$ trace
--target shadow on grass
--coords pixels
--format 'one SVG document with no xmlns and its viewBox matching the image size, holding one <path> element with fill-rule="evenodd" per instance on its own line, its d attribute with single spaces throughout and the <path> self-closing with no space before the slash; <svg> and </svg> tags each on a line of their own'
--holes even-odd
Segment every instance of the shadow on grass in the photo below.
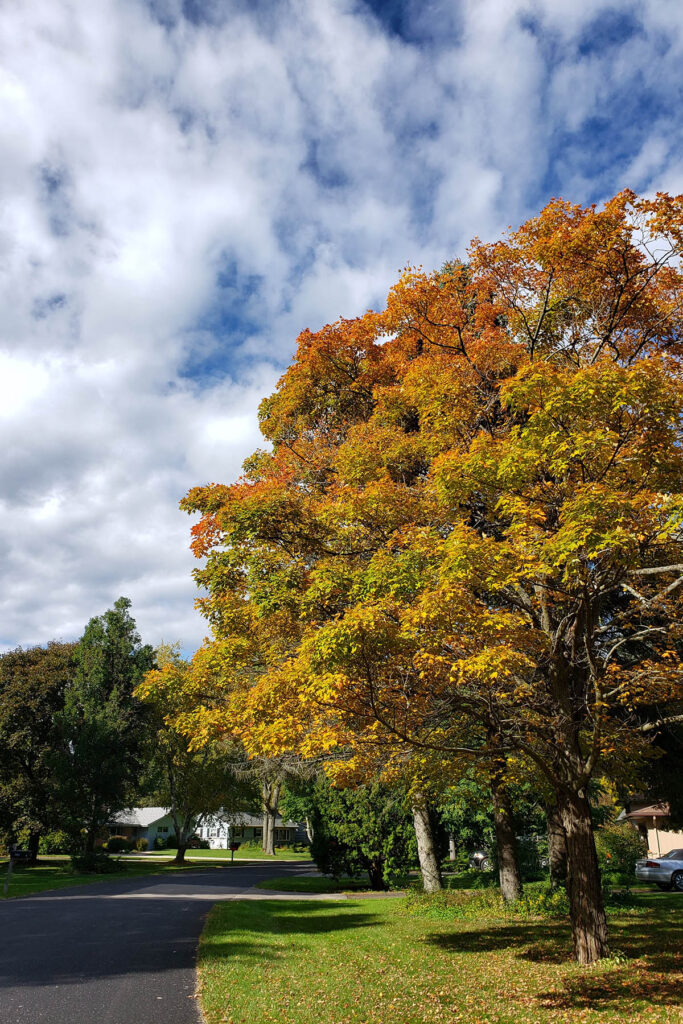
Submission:
<svg viewBox="0 0 683 1024">
<path fill-rule="evenodd" d="M 428 936 L 428 942 L 448 952 L 467 952 L 478 953 L 511 950 L 517 958 L 534 962 L 546 962 L 557 963 L 566 962 L 571 954 L 571 937 L 569 927 L 557 922 L 539 924 L 538 922 L 507 923 L 484 928 L 435 934 Z"/>
<path fill-rule="evenodd" d="M 679 908 L 671 898 L 661 900 L 658 895 L 643 901 L 651 912 L 644 916 L 610 919 L 609 940 L 611 948 L 628 959 L 624 962 L 606 962 L 580 972 L 576 967 L 565 977 L 557 990 L 539 993 L 536 997 L 541 1007 L 560 1010 L 618 1007 L 626 1020 L 630 1010 L 642 1002 L 662 1006 L 680 1006 L 683 987 L 680 973 L 683 968 L 683 917 L 675 913 Z M 480 929 L 430 935 L 428 941 L 446 951 L 481 953 L 507 950 L 517 960 L 538 963 L 570 964 L 572 944 L 569 925 L 562 922 L 528 921 L 494 925 Z"/>
<path fill-rule="evenodd" d="M 294 902 L 287 904 L 266 901 L 249 903 L 234 902 L 214 908 L 202 938 L 199 961 L 204 964 L 239 957 L 273 960 L 283 955 L 279 948 L 266 942 L 244 941 L 243 933 L 281 937 L 313 935 L 364 928 L 376 927 L 378 923 L 370 913 L 352 911 L 340 913 L 340 903 L 323 902 Z"/>
</svg>

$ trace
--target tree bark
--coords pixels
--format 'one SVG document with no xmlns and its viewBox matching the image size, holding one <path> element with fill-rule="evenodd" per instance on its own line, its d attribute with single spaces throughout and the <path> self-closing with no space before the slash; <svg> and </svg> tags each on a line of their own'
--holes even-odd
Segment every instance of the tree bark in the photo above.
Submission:
<svg viewBox="0 0 683 1024">
<path fill-rule="evenodd" d="M 262 848 L 264 853 L 269 856 L 275 856 L 274 839 L 274 831 L 281 786 L 279 781 L 273 782 L 268 780 L 263 782 L 262 787 L 263 811 Z"/>
<path fill-rule="evenodd" d="M 557 888 L 565 883 L 567 876 L 567 851 L 566 836 L 561 814 L 557 805 L 546 805 L 546 813 L 548 844 L 549 875 L 552 888 Z"/>
<path fill-rule="evenodd" d="M 183 841 L 182 845 L 179 839 L 178 844 L 177 851 L 175 857 L 173 861 L 174 864 L 185 864 L 185 856 L 187 848 L 187 844 Z"/>
<path fill-rule="evenodd" d="M 589 801 L 583 792 L 562 794 L 559 808 L 566 836 L 567 854 L 567 883 L 575 958 L 581 964 L 589 964 L 608 955 L 607 936 L 607 924 L 602 895 L 601 882 L 593 832 Z"/>
<path fill-rule="evenodd" d="M 386 886 L 383 875 L 383 865 L 381 860 L 372 860 L 367 863 L 367 869 L 372 890 L 375 891 L 382 891 L 386 889 Z"/>
<path fill-rule="evenodd" d="M 512 821 L 510 801 L 502 779 L 502 769 L 496 769 L 492 772 L 491 781 L 499 877 L 501 893 L 504 902 L 509 903 L 519 899 L 522 894 L 522 883 L 517 854 L 516 841 Z"/>
<path fill-rule="evenodd" d="M 418 856 L 424 891 L 428 893 L 439 891 L 443 888 L 442 879 L 426 802 L 421 794 L 416 794 L 412 807 L 414 825 L 417 841 Z"/>
<path fill-rule="evenodd" d="M 29 863 L 36 864 L 38 861 L 40 835 L 40 831 L 31 831 L 29 836 L 28 847 L 31 853 L 31 858 Z"/>
</svg>

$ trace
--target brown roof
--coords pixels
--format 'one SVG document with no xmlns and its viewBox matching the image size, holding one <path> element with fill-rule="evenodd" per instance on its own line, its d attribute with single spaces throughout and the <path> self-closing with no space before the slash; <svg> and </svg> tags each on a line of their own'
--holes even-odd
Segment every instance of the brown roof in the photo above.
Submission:
<svg viewBox="0 0 683 1024">
<path fill-rule="evenodd" d="M 636 809 L 626 814 L 627 818 L 632 819 L 639 818 L 668 817 L 670 813 L 670 809 L 668 804 L 651 804 Z"/>
</svg>

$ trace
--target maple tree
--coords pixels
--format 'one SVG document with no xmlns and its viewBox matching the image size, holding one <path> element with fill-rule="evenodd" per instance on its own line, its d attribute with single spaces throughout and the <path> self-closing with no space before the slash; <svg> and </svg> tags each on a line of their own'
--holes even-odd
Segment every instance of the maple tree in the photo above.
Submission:
<svg viewBox="0 0 683 1024">
<path fill-rule="evenodd" d="M 191 749 L 186 735 L 173 724 L 188 706 L 188 680 L 193 668 L 179 653 L 178 645 L 161 645 L 155 652 L 156 667 L 146 674 L 135 690 L 135 696 L 150 709 L 150 761 L 148 772 L 153 783 L 154 797 L 160 806 L 168 807 L 174 825 L 176 848 L 175 863 L 183 864 L 192 833 L 214 815 L 230 816 L 252 811 L 257 800 L 256 791 L 251 779 L 235 771 L 235 766 L 245 758 L 237 744 L 228 740 L 207 741 L 200 749 Z"/>
<path fill-rule="evenodd" d="M 185 724 L 189 730 L 237 729 L 251 752 L 297 750 L 306 757 L 342 749 L 361 760 L 372 749 L 389 768 L 437 754 L 458 763 L 478 760 L 502 795 L 508 778 L 533 766 L 553 792 L 566 839 L 570 906 L 576 959 L 586 964 L 606 954 L 607 938 L 587 786 L 598 770 L 639 762 L 650 739 L 637 710 L 673 702 L 681 695 L 680 616 L 683 577 L 682 312 L 679 262 L 683 243 L 683 197 L 645 199 L 625 190 L 599 209 L 554 200 L 536 217 L 492 245 L 474 240 L 466 263 L 454 262 L 431 274 L 409 268 L 389 294 L 386 309 L 300 335 L 296 359 L 260 410 L 261 429 L 271 448 L 251 456 L 238 483 L 193 488 L 182 506 L 202 516 L 193 529 L 195 554 L 207 561 L 195 574 L 208 595 L 199 600 L 214 635 L 198 657 L 212 664 L 218 684 L 207 686 Z"/>
</svg>

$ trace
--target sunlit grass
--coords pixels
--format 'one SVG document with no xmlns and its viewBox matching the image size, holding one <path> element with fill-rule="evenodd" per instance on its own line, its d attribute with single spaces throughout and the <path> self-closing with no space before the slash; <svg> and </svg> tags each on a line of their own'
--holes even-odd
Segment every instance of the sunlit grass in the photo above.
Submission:
<svg viewBox="0 0 683 1024">
<path fill-rule="evenodd" d="M 213 907 L 201 942 L 199 963 L 202 1004 L 207 1024 L 352 1024 L 606 1024 L 665 1024 L 680 1020 L 683 981 L 681 955 L 683 948 L 683 899 L 672 894 L 637 897 L 643 902 L 642 915 L 610 918 L 610 940 L 618 955 L 591 968 L 581 968 L 571 960 L 571 942 L 568 924 L 559 921 L 482 919 L 475 921 L 433 921 L 406 913 L 401 900 L 254 902 L 231 902 Z"/>
</svg>

